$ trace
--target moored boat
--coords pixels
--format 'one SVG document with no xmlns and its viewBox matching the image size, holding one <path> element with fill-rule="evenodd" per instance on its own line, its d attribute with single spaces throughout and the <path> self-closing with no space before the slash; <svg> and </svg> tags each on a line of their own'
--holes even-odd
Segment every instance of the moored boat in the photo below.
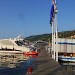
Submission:
<svg viewBox="0 0 75 75">
<path fill-rule="evenodd" d="M 23 52 L 24 55 L 38 55 L 38 52 L 30 51 L 32 52 Z"/>
</svg>

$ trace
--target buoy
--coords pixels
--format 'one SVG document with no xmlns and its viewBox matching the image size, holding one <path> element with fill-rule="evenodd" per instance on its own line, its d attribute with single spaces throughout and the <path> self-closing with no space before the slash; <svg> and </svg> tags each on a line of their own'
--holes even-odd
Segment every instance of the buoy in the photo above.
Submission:
<svg viewBox="0 0 75 75">
<path fill-rule="evenodd" d="M 27 73 L 30 75 L 31 74 L 32 74 L 33 69 L 32 69 L 31 65 L 28 69 Z"/>
</svg>

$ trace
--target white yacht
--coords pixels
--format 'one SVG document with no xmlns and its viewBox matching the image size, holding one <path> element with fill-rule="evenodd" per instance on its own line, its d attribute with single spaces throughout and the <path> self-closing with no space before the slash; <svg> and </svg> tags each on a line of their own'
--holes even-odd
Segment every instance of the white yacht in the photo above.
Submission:
<svg viewBox="0 0 75 75">
<path fill-rule="evenodd" d="M 19 37 L 13 39 L 9 38 L 11 39 L 0 39 L 0 54 L 3 53 L 1 54 L 6 53 L 23 53 L 25 55 L 37 55 L 38 53 L 39 52 L 35 52 L 29 45 L 24 42 L 24 39 L 23 39 Z"/>
<path fill-rule="evenodd" d="M 0 52 L 12 52 L 13 53 L 18 52 L 22 53 L 25 52 L 29 52 L 30 50 L 30 49 L 27 45 L 26 47 L 23 41 L 24 40 L 20 38 L 10 39 L 12 38 L 8 39 L 0 39 Z"/>
</svg>

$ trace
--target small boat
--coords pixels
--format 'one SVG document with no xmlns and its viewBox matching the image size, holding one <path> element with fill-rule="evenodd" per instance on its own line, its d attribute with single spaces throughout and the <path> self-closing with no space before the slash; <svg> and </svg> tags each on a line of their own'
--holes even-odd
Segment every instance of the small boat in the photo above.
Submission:
<svg viewBox="0 0 75 75">
<path fill-rule="evenodd" d="M 32 51 L 30 52 L 23 52 L 24 55 L 38 55 L 38 52 Z"/>
</svg>

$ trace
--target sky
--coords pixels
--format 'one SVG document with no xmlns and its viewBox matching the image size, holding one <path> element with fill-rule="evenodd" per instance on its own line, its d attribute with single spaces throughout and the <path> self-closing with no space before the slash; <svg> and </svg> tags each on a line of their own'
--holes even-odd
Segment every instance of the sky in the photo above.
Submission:
<svg viewBox="0 0 75 75">
<path fill-rule="evenodd" d="M 8 38 L 17 37 L 19 35 L 23 35 L 21 36 L 27 37 L 29 36 L 42 34 L 51 33 L 51 27 L 49 23 L 50 19 L 50 13 L 52 2 L 52 0 L 0 0 L 0 38 Z M 57 0 L 57 6 L 58 10 L 57 17 L 58 31 L 61 32 L 59 31 L 75 30 L 75 0 Z"/>
</svg>

